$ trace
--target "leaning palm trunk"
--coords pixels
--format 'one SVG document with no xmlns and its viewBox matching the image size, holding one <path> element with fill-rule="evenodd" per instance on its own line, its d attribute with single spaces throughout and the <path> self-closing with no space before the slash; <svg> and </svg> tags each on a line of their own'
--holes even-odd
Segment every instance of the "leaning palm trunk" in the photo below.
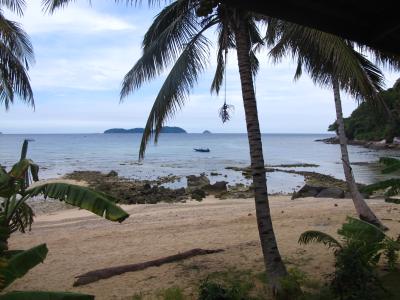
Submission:
<svg viewBox="0 0 400 300">
<path fill-rule="evenodd" d="M 266 269 L 268 278 L 275 293 L 280 288 L 280 279 L 287 274 L 286 269 L 283 263 L 278 249 L 271 218 L 268 197 L 266 181 L 266 175 L 263 156 L 261 136 L 259 125 L 257 107 L 255 96 L 249 56 L 250 49 L 249 42 L 250 38 L 245 22 L 239 20 L 235 32 L 235 36 L 242 93 L 244 105 L 250 152 L 251 164 L 255 197 L 255 207 L 260 240 Z"/>
<path fill-rule="evenodd" d="M 376 216 L 369 207 L 363 198 L 359 191 L 353 175 L 352 170 L 350 163 L 348 151 L 347 146 L 347 138 L 345 132 L 342 109 L 339 84 L 337 80 L 332 80 L 333 87 L 335 104 L 339 139 L 341 152 L 342 162 L 345 177 L 349 190 L 351 194 L 354 205 L 358 215 L 363 220 L 385 229 L 385 227 Z"/>
</svg>

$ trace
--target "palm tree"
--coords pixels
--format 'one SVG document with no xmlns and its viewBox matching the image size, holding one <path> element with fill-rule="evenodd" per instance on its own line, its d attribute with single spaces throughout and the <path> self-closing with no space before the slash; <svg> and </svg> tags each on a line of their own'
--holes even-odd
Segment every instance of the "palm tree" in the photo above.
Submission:
<svg viewBox="0 0 400 300">
<path fill-rule="evenodd" d="M 218 92 L 223 81 L 226 58 L 225 54 L 228 50 L 236 49 L 239 69 L 250 151 L 250 156 L 255 194 L 255 204 L 258 228 L 267 274 L 274 291 L 279 289 L 281 278 L 286 275 L 286 270 L 281 258 L 277 245 L 271 219 L 269 206 L 261 138 L 253 81 L 258 65 L 254 50 L 254 45 L 263 44 L 254 16 L 247 12 L 235 10 L 221 3 L 209 14 L 203 18 L 199 18 L 196 13 L 201 7 L 199 0 L 178 0 L 164 8 L 157 16 L 145 35 L 143 42 L 143 52 L 142 56 L 125 76 L 121 93 L 121 100 L 131 93 L 141 87 L 143 83 L 152 79 L 166 69 L 169 64 L 173 65 L 156 98 L 148 119 L 142 139 L 139 156 L 143 158 L 148 141 L 153 135 L 156 143 L 163 124 L 184 104 L 188 97 L 191 89 L 197 81 L 200 72 L 204 70 L 208 61 L 210 41 L 203 34 L 212 27 L 217 27 L 218 36 L 217 49 L 217 66 L 211 90 Z"/>
<path fill-rule="evenodd" d="M 184 105 L 201 72 L 205 69 L 209 59 L 209 52 L 210 40 L 203 34 L 212 27 L 217 27 L 218 36 L 217 49 L 217 66 L 211 90 L 218 93 L 222 84 L 226 62 L 226 54 L 228 50 L 236 49 L 239 69 L 250 151 L 250 156 L 254 187 L 256 215 L 261 245 L 268 277 L 274 292 L 277 292 L 280 286 L 280 279 L 287 274 L 278 249 L 270 214 L 260 129 L 259 125 L 256 100 L 253 83 L 253 76 L 257 73 L 258 62 L 254 52 L 254 46 L 263 42 L 257 24 L 256 18 L 248 12 L 237 10 L 228 6 L 223 2 L 195 0 L 177 0 L 164 8 L 156 17 L 154 21 L 144 36 L 142 56 L 125 76 L 121 92 L 121 100 L 125 98 L 140 87 L 146 82 L 161 74 L 168 66 L 173 65 L 156 98 L 148 119 L 142 138 L 139 155 L 141 160 L 144 156 L 147 144 L 153 135 L 156 143 L 162 127 L 168 118 Z M 44 0 L 45 9 L 51 12 L 58 7 L 62 7 L 72 1 L 64 0 Z M 226 116 L 228 106 L 224 106 L 222 115 Z M 205 4 L 210 6 L 204 10 Z"/>
<path fill-rule="evenodd" d="M 33 47 L 28 36 L 23 30 L 18 23 L 6 19 L 3 13 L 3 7 L 4 7 L 22 16 L 25 3 L 23 0 L 2 0 L 0 3 L 0 104 L 4 104 L 6 111 L 14 101 L 16 95 L 22 100 L 34 107 L 34 99 L 27 72 L 30 66 L 34 61 Z"/>
<path fill-rule="evenodd" d="M 275 60 L 279 60 L 288 53 L 297 59 L 297 69 L 295 75 L 295 80 L 301 76 L 303 67 L 307 70 L 314 82 L 322 86 L 328 86 L 333 89 L 336 113 L 336 121 L 340 145 L 342 162 L 345 178 L 357 212 L 361 219 L 384 228 L 384 226 L 368 206 L 359 191 L 352 172 L 347 146 L 347 139 L 345 133 L 340 93 L 341 89 L 351 94 L 359 101 L 370 101 L 376 104 L 383 103 L 378 94 L 383 85 L 383 76 L 380 70 L 363 55 L 354 49 L 355 45 L 351 42 L 337 36 L 294 24 L 277 20 L 270 20 L 267 37 L 268 43 L 275 45 L 270 54 Z M 399 67 L 399 60 L 394 56 L 363 47 L 364 50 L 368 50 L 381 64 L 388 64 L 394 67 Z"/>
</svg>

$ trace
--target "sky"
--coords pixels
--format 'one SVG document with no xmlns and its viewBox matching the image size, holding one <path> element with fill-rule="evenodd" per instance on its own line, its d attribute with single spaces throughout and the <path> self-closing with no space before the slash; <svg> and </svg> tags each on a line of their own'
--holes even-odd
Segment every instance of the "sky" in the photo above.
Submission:
<svg viewBox="0 0 400 300">
<path fill-rule="evenodd" d="M 147 84 L 120 103 L 119 94 L 123 77 L 130 69 L 141 55 L 141 42 L 146 31 L 155 16 L 162 8 L 134 7 L 117 4 L 110 0 L 95 0 L 91 5 L 85 0 L 74 1 L 67 7 L 51 15 L 44 13 L 41 8 L 41 0 L 29 0 L 23 18 L 6 11 L 7 17 L 21 23 L 31 38 L 34 47 L 36 62 L 29 72 L 35 99 L 35 110 L 23 103 L 18 101 L 7 111 L 0 109 L 0 131 L 4 133 L 99 133 L 109 128 L 127 128 L 144 127 L 150 109 L 166 74 Z M 259 53 L 260 69 L 255 83 L 261 131 L 265 133 L 325 133 L 329 124 L 336 119 L 332 91 L 315 85 L 306 74 L 296 82 L 292 79 L 296 66 L 289 58 L 278 64 L 273 64 L 266 51 Z M 207 130 L 226 133 L 241 133 L 246 131 L 236 56 L 233 51 L 228 58 L 226 96 L 227 102 L 235 107 L 231 120 L 223 125 L 218 116 L 218 110 L 223 103 L 226 94 L 210 95 L 210 87 L 216 62 L 215 49 L 211 47 L 209 68 L 201 76 L 186 105 L 165 125 L 172 126 L 179 126 L 193 133 Z M 344 116 L 348 116 L 356 107 L 355 100 L 344 94 L 343 99 Z M 390 88 L 400 75 L 385 70 L 386 86 Z M 213 41 L 217 40 L 212 31 L 208 37 Z"/>
</svg>

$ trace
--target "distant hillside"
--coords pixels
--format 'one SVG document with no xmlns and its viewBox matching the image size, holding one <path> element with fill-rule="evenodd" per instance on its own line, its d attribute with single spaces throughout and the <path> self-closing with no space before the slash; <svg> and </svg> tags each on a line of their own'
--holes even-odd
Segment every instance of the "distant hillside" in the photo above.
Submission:
<svg viewBox="0 0 400 300">
<path fill-rule="evenodd" d="M 124 128 L 114 128 L 103 131 L 105 134 L 118 133 L 143 133 L 145 128 L 122 129 Z M 166 126 L 162 128 L 161 133 L 187 133 L 185 130 L 179 127 L 170 127 Z"/>
<path fill-rule="evenodd" d="M 370 103 L 366 102 L 361 103 L 352 113 L 350 117 L 344 119 L 346 136 L 351 140 L 378 141 L 384 139 L 388 142 L 392 142 L 393 138 L 400 136 L 400 78 L 393 87 L 379 93 L 381 98 L 385 102 L 387 109 L 383 108 L 381 104 L 374 105 Z M 329 131 L 336 131 L 337 127 L 336 122 L 329 126 Z M 391 118 L 387 111 L 388 109 L 391 114 Z"/>
</svg>

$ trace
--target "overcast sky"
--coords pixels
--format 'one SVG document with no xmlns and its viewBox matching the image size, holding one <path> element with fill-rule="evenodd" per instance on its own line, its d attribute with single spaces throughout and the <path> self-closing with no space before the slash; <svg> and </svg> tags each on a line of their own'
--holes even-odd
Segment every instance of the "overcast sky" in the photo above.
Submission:
<svg viewBox="0 0 400 300">
<path fill-rule="evenodd" d="M 124 128 L 143 127 L 156 95 L 162 83 L 162 78 L 149 83 L 120 104 L 119 94 L 122 78 L 140 56 L 141 52 L 140 44 L 144 34 L 159 9 L 150 9 L 145 6 L 137 8 L 114 4 L 112 0 L 100 0 L 92 1 L 92 7 L 84 0 L 73 2 L 65 9 L 61 10 L 50 16 L 41 11 L 40 0 L 30 0 L 23 19 L 7 12 L 8 17 L 21 23 L 32 39 L 36 57 L 36 64 L 29 70 L 36 103 L 36 111 L 20 102 L 14 105 L 6 113 L 4 108 L 0 108 L 0 130 L 4 133 L 97 133 L 109 128 L 120 127 Z M 297 82 L 293 81 L 295 65 L 289 60 L 277 65 L 272 64 L 267 57 L 267 52 L 259 53 L 261 68 L 257 78 L 256 88 L 261 129 L 263 133 L 324 133 L 335 117 L 332 91 L 315 86 L 306 75 Z M 228 58 L 229 64 L 227 75 L 227 102 L 236 106 L 231 122 L 222 124 L 218 116 L 218 109 L 223 104 L 224 94 L 218 96 L 210 95 L 209 91 L 215 64 L 215 55 L 212 54 L 208 71 L 203 74 L 186 105 L 167 125 L 184 127 L 188 132 L 201 132 L 206 129 L 216 132 L 246 132 L 239 79 L 236 63 L 236 54 L 232 53 Z M 344 96 L 343 102 L 345 117 L 357 106 L 351 98 Z M 391 87 L 400 74 L 386 72 L 387 86 Z M 215 40 L 215 36 L 210 35 L 211 40 Z"/>
</svg>

